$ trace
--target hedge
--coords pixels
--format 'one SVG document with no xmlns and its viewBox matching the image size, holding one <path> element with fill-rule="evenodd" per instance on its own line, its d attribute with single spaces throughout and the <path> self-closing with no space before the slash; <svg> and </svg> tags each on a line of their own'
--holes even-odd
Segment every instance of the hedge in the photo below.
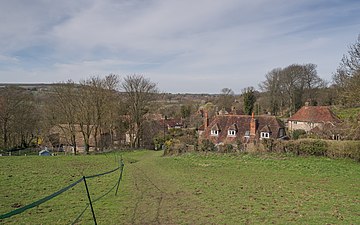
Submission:
<svg viewBox="0 0 360 225">
<path fill-rule="evenodd" d="M 261 142 L 262 146 L 269 152 L 288 153 L 292 153 L 298 155 L 304 155 L 325 156 L 333 158 L 350 158 L 355 160 L 360 161 L 360 141 L 335 141 L 316 139 L 304 139 L 284 141 L 268 139 Z"/>
</svg>

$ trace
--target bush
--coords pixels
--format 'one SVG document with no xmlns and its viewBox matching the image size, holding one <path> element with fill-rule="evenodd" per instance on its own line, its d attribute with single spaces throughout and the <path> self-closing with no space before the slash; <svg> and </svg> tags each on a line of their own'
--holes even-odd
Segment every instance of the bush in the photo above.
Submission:
<svg viewBox="0 0 360 225">
<path fill-rule="evenodd" d="M 327 156 L 331 157 L 332 158 L 349 158 L 354 159 L 360 162 L 360 141 L 336 141 L 328 140 L 327 142 L 326 140 L 328 147 L 327 152 Z"/>
<path fill-rule="evenodd" d="M 203 151 L 216 151 L 216 147 L 215 146 L 210 140 L 205 139 L 203 140 L 202 141 L 200 146 L 200 150 Z"/>
<path fill-rule="evenodd" d="M 292 133 L 292 137 L 295 141 L 296 140 L 300 138 L 306 134 L 306 131 L 301 129 L 297 129 L 299 130 L 294 130 Z"/>
<path fill-rule="evenodd" d="M 327 145 L 325 141 L 324 140 L 308 139 L 303 139 L 298 141 L 299 154 L 302 155 L 307 155 L 322 156 L 326 156 L 327 149 Z"/>
</svg>

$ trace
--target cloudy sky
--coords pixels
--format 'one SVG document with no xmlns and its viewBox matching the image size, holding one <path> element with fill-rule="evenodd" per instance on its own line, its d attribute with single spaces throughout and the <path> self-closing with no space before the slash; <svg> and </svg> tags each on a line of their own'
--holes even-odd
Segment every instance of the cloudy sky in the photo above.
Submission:
<svg viewBox="0 0 360 225">
<path fill-rule="evenodd" d="M 239 94 L 244 87 L 251 86 L 257 88 L 259 83 L 264 80 L 264 75 L 274 68 L 283 67 L 295 63 L 313 63 L 318 65 L 318 73 L 320 77 L 330 80 L 348 46 L 355 42 L 360 32 L 360 1 L 356 0 L 225 0 L 65 0 L 58 1 L 45 0 L 0 0 L 0 82 L 38 82 L 51 83 L 70 79 L 77 81 L 93 76 L 103 76 L 112 73 L 122 76 L 133 74 L 141 74 L 158 84 L 159 89 L 166 92 L 219 93 L 222 88 L 229 87 Z"/>
</svg>

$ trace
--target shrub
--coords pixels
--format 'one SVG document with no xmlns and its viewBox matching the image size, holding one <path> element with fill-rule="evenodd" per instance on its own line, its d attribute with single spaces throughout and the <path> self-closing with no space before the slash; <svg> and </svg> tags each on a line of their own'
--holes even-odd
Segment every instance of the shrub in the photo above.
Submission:
<svg viewBox="0 0 360 225">
<path fill-rule="evenodd" d="M 234 146 L 230 144 L 227 144 L 225 147 L 227 153 L 230 153 L 234 151 Z"/>
<path fill-rule="evenodd" d="M 200 146 L 200 150 L 203 151 L 215 151 L 216 149 L 215 145 L 209 140 L 205 139 L 203 140 L 202 141 Z"/>
<path fill-rule="evenodd" d="M 327 145 L 325 141 L 324 140 L 308 139 L 303 139 L 298 141 L 299 154 L 302 155 L 307 155 L 322 156 L 326 156 L 327 149 Z"/>
<path fill-rule="evenodd" d="M 331 157 L 332 158 L 349 158 L 354 159 L 360 162 L 360 141 L 338 141 L 328 140 L 327 142 L 326 140 L 328 147 L 327 152 L 327 156 Z"/>
<path fill-rule="evenodd" d="M 297 129 L 299 130 L 294 130 L 292 133 L 292 138 L 295 140 L 299 139 L 300 137 L 306 134 L 306 131 L 301 129 Z"/>
</svg>

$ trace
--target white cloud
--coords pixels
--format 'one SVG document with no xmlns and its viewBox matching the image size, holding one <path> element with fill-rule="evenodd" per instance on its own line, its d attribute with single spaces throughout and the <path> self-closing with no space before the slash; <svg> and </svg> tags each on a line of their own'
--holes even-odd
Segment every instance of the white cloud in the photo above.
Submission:
<svg viewBox="0 0 360 225">
<path fill-rule="evenodd" d="M 152 0 L 114 1 L 108 0 L 43 2 L 35 1 L 30 5 L 21 0 L 4 2 L 0 10 L 0 20 L 8 22 L 0 25 L 0 61 L 7 66 L 0 65 L 0 77 L 9 81 L 35 79 L 42 81 L 57 81 L 72 78 L 77 81 L 91 75 L 105 75 L 109 73 L 116 73 L 122 75 L 137 73 L 147 75 L 166 91 L 183 92 L 217 92 L 225 86 L 239 91 L 246 86 L 256 86 L 263 78 L 265 73 L 276 67 L 282 67 L 294 63 L 318 63 L 319 74 L 328 79 L 338 65 L 339 59 L 346 51 L 346 46 L 355 40 L 360 22 L 356 13 L 360 11 L 360 5 L 350 1 L 342 3 L 335 1 L 315 1 L 305 0 L 293 2 L 281 0 L 270 1 L 260 0 L 247 1 L 229 0 L 198 0 L 194 1 L 186 0 Z M 12 67 L 11 59 L 16 59 L 16 65 Z M 42 53 L 36 48 L 45 49 Z"/>
</svg>

